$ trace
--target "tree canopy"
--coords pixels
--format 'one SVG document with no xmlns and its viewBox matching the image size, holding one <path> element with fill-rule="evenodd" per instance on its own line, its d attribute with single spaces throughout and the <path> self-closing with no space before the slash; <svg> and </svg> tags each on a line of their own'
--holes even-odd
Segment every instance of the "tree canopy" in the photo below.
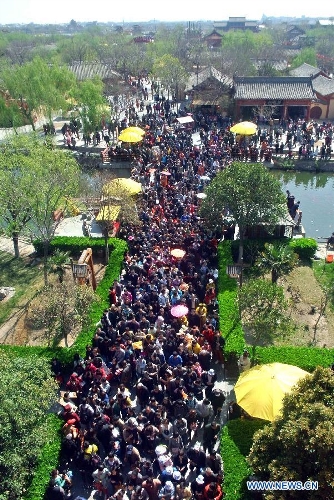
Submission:
<svg viewBox="0 0 334 500">
<path fill-rule="evenodd" d="M 290 246 L 281 244 L 275 244 L 266 242 L 264 248 L 256 262 L 257 267 L 264 273 L 269 272 L 271 273 L 272 284 L 277 283 L 279 277 L 290 272 L 296 265 L 298 261 L 298 256 Z"/>
<path fill-rule="evenodd" d="M 289 330 L 290 322 L 287 314 L 288 304 L 284 296 L 284 292 L 283 288 L 267 280 L 248 280 L 243 286 L 239 288 L 238 295 L 239 308 L 241 313 L 242 324 L 246 331 L 247 340 L 253 347 L 253 358 L 255 355 L 255 346 L 271 343 L 276 336 L 284 334 Z"/>
<path fill-rule="evenodd" d="M 234 162 L 224 170 L 218 173 L 206 190 L 207 197 L 201 203 L 200 214 L 207 226 L 220 229 L 227 219 L 232 220 L 238 225 L 240 237 L 239 256 L 239 263 L 243 258 L 243 243 L 247 228 L 259 224 L 265 224 L 269 227 L 277 224 L 280 218 L 287 215 L 286 202 L 279 181 L 261 164 L 257 163 L 253 164 Z"/>
<path fill-rule="evenodd" d="M 49 66 L 47 62 L 36 56 L 32 61 L 27 62 L 22 65 L 8 66 L 1 71 L 1 86 L 4 92 L 8 92 L 11 98 L 15 100 L 19 107 L 22 114 L 28 121 L 34 130 L 36 121 L 39 115 L 45 115 L 51 118 L 51 111 L 57 109 L 66 108 L 66 97 L 75 81 L 74 75 L 67 68 L 60 68 L 56 65 Z"/>
<path fill-rule="evenodd" d="M 49 430 L 46 421 L 46 415 L 52 405 L 56 400 L 56 391 L 57 387 L 51 375 L 50 364 L 46 359 L 36 356 L 10 358 L 2 351 L 1 356 L 0 387 L 0 425 L 1 429 L 0 438 L 0 499 L 5 500 L 17 500 L 22 499 L 43 445 L 47 443 Z"/>
<path fill-rule="evenodd" d="M 75 160 L 68 152 L 53 149 L 52 144 L 45 144 L 38 135 L 34 134 L 10 136 L 0 147 L 0 180 L 2 188 L 0 192 L 0 219 L 8 235 L 12 237 L 14 243 L 15 255 L 19 256 L 17 241 L 18 237 L 24 230 L 31 231 L 45 242 L 49 242 L 53 236 L 56 226 L 52 213 L 59 208 L 65 208 L 71 196 L 76 195 L 79 179 L 79 169 Z"/>
<path fill-rule="evenodd" d="M 302 379 L 291 393 L 285 397 L 281 416 L 272 423 L 256 433 L 249 457 L 249 462 L 258 477 L 265 480 L 279 481 L 283 480 L 310 481 L 318 481 L 318 491 L 303 491 L 302 498 L 306 500 L 329 499 L 334 497 L 334 491 L 333 472 L 334 468 L 334 406 L 333 402 L 334 384 L 334 374 L 331 369 L 318 367 L 313 374 Z M 267 500 L 287 498 L 292 499 L 301 499 L 301 491 L 288 491 L 283 497 L 281 491 L 273 491 L 264 495 Z"/>
</svg>

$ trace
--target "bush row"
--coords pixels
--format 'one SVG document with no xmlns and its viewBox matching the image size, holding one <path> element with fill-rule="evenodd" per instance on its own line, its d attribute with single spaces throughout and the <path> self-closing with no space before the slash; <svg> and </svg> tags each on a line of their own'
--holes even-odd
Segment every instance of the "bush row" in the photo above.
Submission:
<svg viewBox="0 0 334 500">
<path fill-rule="evenodd" d="M 59 236 L 55 236 L 52 240 L 49 245 L 49 253 L 52 254 L 56 248 L 61 251 L 65 252 L 69 252 L 71 256 L 79 256 L 82 252 L 84 250 L 91 247 L 94 257 L 104 251 L 105 240 L 102 238 L 76 237 Z M 44 252 L 43 242 L 39 240 L 32 241 L 38 256 L 42 256 Z M 109 238 L 110 252 L 113 247 L 116 238 Z"/>
<path fill-rule="evenodd" d="M 287 346 L 281 347 L 272 346 L 268 347 L 256 347 L 256 356 L 255 363 L 260 364 L 264 364 L 276 362 L 297 366 L 304 370 L 310 372 L 314 371 L 317 366 L 330 367 L 334 362 L 334 349 L 321 348 L 317 347 L 303 347 Z"/>
<path fill-rule="evenodd" d="M 61 447 L 61 430 L 63 423 L 56 414 L 47 414 L 46 424 L 48 428 L 48 441 L 44 446 L 38 460 L 38 465 L 36 469 L 31 483 L 25 496 L 25 500 L 36 500 L 43 499 L 49 482 L 51 470 L 55 468 L 60 461 Z"/>
<path fill-rule="evenodd" d="M 257 419 L 252 420 L 240 419 L 230 421 L 224 426 L 221 437 L 221 452 L 224 465 L 224 483 L 223 487 L 225 500 L 247 500 L 251 498 L 251 493 L 247 491 L 246 481 L 252 472 L 251 468 L 247 463 L 246 458 L 249 453 L 253 440 L 253 435 L 257 430 L 262 428 L 267 422 Z"/>
<path fill-rule="evenodd" d="M 299 258 L 303 260 L 308 260 L 314 257 L 315 253 L 317 249 L 317 243 L 315 239 L 311 238 L 299 238 L 297 239 L 293 239 L 289 241 L 289 247 L 291 247 L 294 251 L 294 252 L 298 254 Z"/>
<path fill-rule="evenodd" d="M 300 259 L 305 260 L 313 258 L 317 249 L 317 241 L 312 238 L 306 238 L 290 239 L 285 237 L 283 238 L 273 238 L 269 240 L 263 239 L 252 239 L 244 241 L 244 253 L 243 258 L 244 262 L 252 264 L 254 261 L 257 255 L 263 251 L 266 243 L 270 241 L 270 243 L 282 245 L 287 245 L 293 249 L 295 253 L 297 253 Z M 231 241 L 232 258 L 236 262 L 238 257 L 239 245 L 239 240 Z"/>
<path fill-rule="evenodd" d="M 104 310 L 109 307 L 109 289 L 113 284 L 114 280 L 120 279 L 119 278 L 121 267 L 124 259 L 124 255 L 127 249 L 127 245 L 125 241 L 118 239 L 111 239 L 113 248 L 112 252 L 110 256 L 109 263 L 107 267 L 103 278 L 97 287 L 96 292 L 100 300 L 92 304 L 89 314 L 89 327 L 82 330 L 74 343 L 69 350 L 72 357 L 74 352 L 80 353 L 80 355 L 85 355 L 86 351 L 85 349 L 87 344 L 91 344 L 95 331 L 96 325 L 100 320 Z"/>
<path fill-rule="evenodd" d="M 226 266 L 233 264 L 231 249 L 232 242 L 228 240 L 218 246 L 218 261 L 219 265 L 218 288 L 218 298 L 220 331 L 226 342 L 225 347 L 225 354 L 232 357 L 243 351 L 245 344 L 244 335 L 239 317 L 239 313 L 237 309 L 237 290 L 238 284 L 237 279 L 229 277 L 226 271 Z"/>
</svg>

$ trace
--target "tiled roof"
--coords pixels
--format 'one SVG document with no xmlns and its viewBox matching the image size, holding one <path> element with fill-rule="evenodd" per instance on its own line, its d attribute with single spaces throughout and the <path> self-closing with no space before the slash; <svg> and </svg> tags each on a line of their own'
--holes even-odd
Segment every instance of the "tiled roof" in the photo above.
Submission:
<svg viewBox="0 0 334 500">
<path fill-rule="evenodd" d="M 73 72 L 78 80 L 82 81 L 82 80 L 94 78 L 95 76 L 99 76 L 101 79 L 120 78 L 120 74 L 112 70 L 110 65 L 101 63 L 74 63 L 69 66 L 69 70 Z"/>
<path fill-rule="evenodd" d="M 296 68 L 289 71 L 289 72 L 291 76 L 300 77 L 307 77 L 314 76 L 320 73 L 321 71 L 322 70 L 306 63 L 303 63 L 302 65 Z"/>
<path fill-rule="evenodd" d="M 212 32 L 204 37 L 204 39 L 214 38 L 218 39 L 222 39 L 223 37 L 222 35 L 215 30 L 212 31 Z"/>
<path fill-rule="evenodd" d="M 312 84 L 315 91 L 323 96 L 326 96 L 334 93 L 334 79 L 330 78 L 327 78 L 322 75 L 320 75 L 313 79 Z"/>
<path fill-rule="evenodd" d="M 219 83 L 228 87 L 233 88 L 233 80 L 229 77 L 219 72 L 218 70 L 211 66 L 204 69 L 197 74 L 196 73 L 192 73 L 189 78 L 186 87 L 186 91 L 189 91 L 211 78 L 215 79 Z"/>
<path fill-rule="evenodd" d="M 234 99 L 246 99 L 250 100 L 259 99 L 297 100 L 304 99 L 314 99 L 315 95 L 312 86 L 312 82 L 310 78 L 280 77 L 234 77 L 235 87 Z"/>
</svg>

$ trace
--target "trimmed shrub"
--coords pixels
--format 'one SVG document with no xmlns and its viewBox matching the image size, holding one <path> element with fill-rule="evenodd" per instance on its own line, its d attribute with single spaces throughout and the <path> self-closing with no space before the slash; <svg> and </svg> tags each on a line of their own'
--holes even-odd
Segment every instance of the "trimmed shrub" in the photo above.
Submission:
<svg viewBox="0 0 334 500">
<path fill-rule="evenodd" d="M 49 253 L 52 254 L 56 248 L 64 252 L 69 252 L 73 256 L 79 256 L 82 252 L 84 250 L 88 248 L 92 248 L 93 256 L 99 254 L 104 251 L 105 241 L 103 238 L 91 238 L 82 236 L 78 237 L 56 236 L 52 240 L 49 245 Z M 44 252 L 43 242 L 39 240 L 32 241 L 38 256 L 42 256 Z M 115 242 L 116 238 L 109 238 L 108 242 L 110 247 L 110 252 L 112 251 L 114 240 Z"/>
<path fill-rule="evenodd" d="M 317 249 L 317 243 L 315 239 L 311 238 L 299 238 L 297 239 L 293 239 L 289 242 L 289 246 L 292 248 L 295 253 L 297 253 L 300 259 L 305 259 L 307 260 L 313 258 Z"/>
<path fill-rule="evenodd" d="M 219 278 L 218 276 L 218 297 L 219 313 L 220 331 L 226 342 L 224 350 L 225 354 L 232 357 L 242 352 L 245 346 L 244 334 L 242 328 L 240 320 L 239 313 L 237 306 L 237 290 L 238 284 L 236 279 L 229 277 L 226 273 L 226 266 L 233 263 L 231 252 L 231 241 L 227 240 L 220 244 L 218 248 Z"/>
<path fill-rule="evenodd" d="M 38 459 L 38 465 L 35 472 L 30 486 L 25 496 L 25 500 L 35 500 L 44 498 L 46 489 L 48 485 L 50 477 L 50 473 L 60 461 L 61 443 L 61 430 L 63 423 L 57 415 L 53 414 L 48 414 L 47 417 L 48 435 L 49 439 L 41 451 L 40 457 Z"/>
<path fill-rule="evenodd" d="M 256 358 L 255 362 L 258 364 L 264 364 L 278 362 L 297 366 L 309 372 L 314 371 L 317 366 L 330 367 L 334 362 L 334 348 L 330 349 L 314 347 L 298 347 L 290 346 L 278 347 L 272 346 L 274 347 L 256 347 Z"/>
<path fill-rule="evenodd" d="M 122 264 L 124 259 L 124 255 L 127 249 L 127 245 L 125 241 L 118 239 L 112 239 L 113 250 L 110 256 L 109 262 L 103 278 L 97 287 L 96 292 L 101 300 L 98 302 L 92 304 L 89 312 L 90 320 L 90 326 L 82 330 L 74 343 L 69 350 L 68 354 L 72 357 L 74 352 L 77 352 L 84 356 L 86 351 L 85 349 L 87 344 L 91 344 L 96 328 L 96 326 L 100 320 L 104 310 L 109 307 L 109 289 L 113 284 L 114 280 L 118 279 L 120 274 Z"/>
<path fill-rule="evenodd" d="M 250 420 L 242 419 L 230 420 L 224 427 L 221 438 L 221 453 L 224 465 L 224 475 L 223 490 L 225 494 L 224 500 L 246 500 L 251 498 L 251 493 L 247 491 L 246 482 L 252 471 L 246 460 L 253 442 L 253 436 L 256 431 L 263 428 L 267 423 L 266 421 L 257 419 Z"/>
</svg>

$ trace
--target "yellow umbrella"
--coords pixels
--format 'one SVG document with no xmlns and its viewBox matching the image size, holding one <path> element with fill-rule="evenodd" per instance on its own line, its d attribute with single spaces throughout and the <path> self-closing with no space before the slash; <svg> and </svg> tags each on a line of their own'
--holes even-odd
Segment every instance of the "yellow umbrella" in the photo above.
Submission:
<svg viewBox="0 0 334 500">
<path fill-rule="evenodd" d="M 128 128 L 124 130 L 119 134 L 118 139 L 119 141 L 131 143 L 135 143 L 139 142 L 143 140 L 143 136 L 145 133 L 140 132 L 136 130 L 129 130 L 129 128 Z"/>
<path fill-rule="evenodd" d="M 132 127 L 128 127 L 121 132 L 123 132 L 127 131 L 128 132 L 133 132 L 138 134 L 139 135 L 144 136 L 146 132 L 142 129 L 140 127 L 134 126 L 130 126 Z"/>
<path fill-rule="evenodd" d="M 123 190 L 127 192 L 131 195 L 139 194 L 142 190 L 141 184 L 137 182 L 130 178 L 115 178 L 108 184 L 104 186 L 103 191 L 105 195 L 116 195 L 118 189 L 120 192 Z"/>
<path fill-rule="evenodd" d="M 293 386 L 302 378 L 309 373 L 295 366 L 279 363 L 269 363 L 271 364 L 260 365 L 256 366 L 241 374 L 234 388 L 238 405 L 240 406 L 251 416 L 262 419 L 272 421 L 281 413 L 283 398 L 285 394 L 290 393 Z"/>
<path fill-rule="evenodd" d="M 106 205 L 106 206 L 101 207 L 97 216 L 96 215 L 96 220 L 97 222 L 102 221 L 116 221 L 117 218 L 120 212 L 121 208 L 120 206 L 110 206 Z"/>
<path fill-rule="evenodd" d="M 243 122 L 237 123 L 237 124 L 230 128 L 230 131 L 236 134 L 245 136 L 249 135 L 253 135 L 255 134 L 257 130 L 257 125 L 252 122 L 245 121 Z"/>
</svg>

